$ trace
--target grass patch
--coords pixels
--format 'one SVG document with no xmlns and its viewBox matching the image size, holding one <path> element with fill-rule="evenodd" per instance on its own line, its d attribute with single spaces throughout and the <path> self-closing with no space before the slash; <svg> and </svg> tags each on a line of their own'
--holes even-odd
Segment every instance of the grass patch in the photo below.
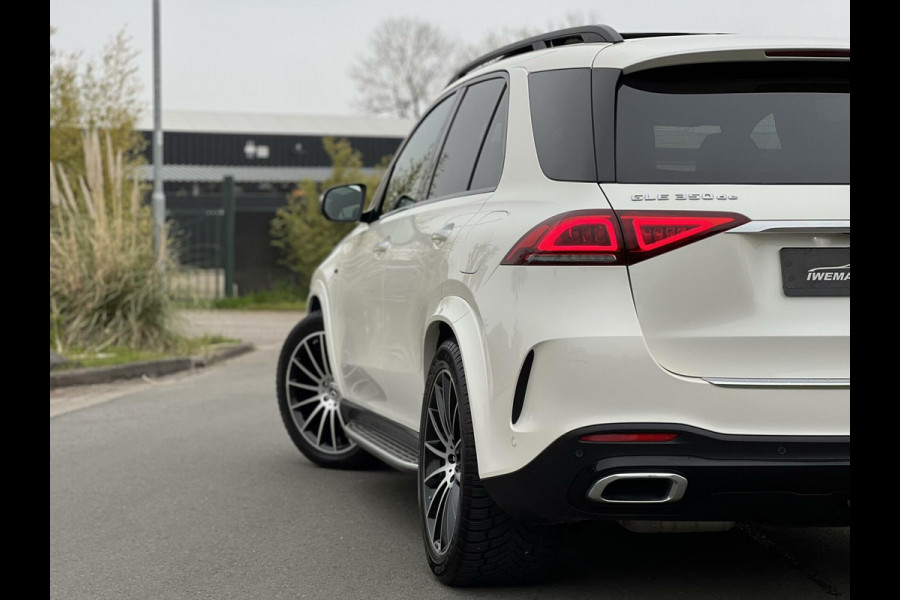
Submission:
<svg viewBox="0 0 900 600">
<path fill-rule="evenodd" d="M 265 293 L 261 293 L 246 296 L 218 299 L 212 303 L 212 308 L 221 309 L 248 310 L 268 310 L 291 311 L 301 311 L 306 310 L 306 304 L 305 300 L 299 299 L 291 299 L 267 298 Z"/>
<path fill-rule="evenodd" d="M 204 354 L 224 345 L 231 345 L 239 343 L 242 340 L 219 335 L 204 335 L 196 338 L 185 338 L 182 343 L 180 355 L 189 355 Z"/>
<path fill-rule="evenodd" d="M 140 350 L 132 348 L 117 346 L 108 347 L 99 352 L 88 351 L 82 348 L 70 348 L 64 356 L 73 363 L 60 368 L 64 369 L 87 367 L 98 367 L 127 364 L 142 361 L 176 357 L 208 354 L 217 348 L 226 345 L 233 345 L 241 340 L 217 335 L 205 335 L 197 338 L 184 338 L 175 349 L 166 352 L 158 351 Z"/>
<path fill-rule="evenodd" d="M 306 309 L 305 295 L 295 288 L 281 284 L 270 290 L 261 291 L 237 297 L 216 299 L 210 303 L 210 307 L 218 309 L 251 310 L 272 310 L 301 311 Z"/>
<path fill-rule="evenodd" d="M 230 298 L 208 299 L 204 298 L 182 299 L 176 301 L 176 307 L 184 309 L 214 309 L 302 311 L 306 310 L 306 293 L 299 288 L 295 283 L 285 280 L 276 282 L 273 289 L 261 291 Z"/>
<path fill-rule="evenodd" d="M 129 348 L 114 346 L 99 352 L 87 352 L 78 348 L 73 348 L 67 353 L 66 358 L 74 362 L 70 365 L 63 365 L 61 368 L 98 367 L 132 363 L 147 360 L 153 360 L 173 356 L 172 354 L 164 352 L 137 350 Z"/>
</svg>

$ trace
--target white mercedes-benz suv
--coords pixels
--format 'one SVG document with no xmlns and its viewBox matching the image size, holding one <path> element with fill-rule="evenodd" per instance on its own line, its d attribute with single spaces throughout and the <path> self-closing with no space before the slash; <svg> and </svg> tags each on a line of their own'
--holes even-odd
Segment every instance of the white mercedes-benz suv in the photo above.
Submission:
<svg viewBox="0 0 900 600">
<path fill-rule="evenodd" d="M 368 206 L 361 184 L 328 189 L 320 202 L 325 218 L 360 223 L 313 273 L 308 314 L 288 336 L 277 369 L 280 412 L 293 442 L 312 462 L 329 467 L 358 467 L 373 456 L 397 468 L 417 472 L 421 527 L 428 562 L 440 581 L 454 585 L 534 578 L 553 562 L 556 524 L 611 518 L 636 531 L 717 530 L 739 519 L 803 525 L 849 525 L 850 472 L 850 155 L 850 42 L 727 35 L 621 34 L 604 25 L 550 32 L 497 50 L 462 68 L 401 146 Z"/>
</svg>

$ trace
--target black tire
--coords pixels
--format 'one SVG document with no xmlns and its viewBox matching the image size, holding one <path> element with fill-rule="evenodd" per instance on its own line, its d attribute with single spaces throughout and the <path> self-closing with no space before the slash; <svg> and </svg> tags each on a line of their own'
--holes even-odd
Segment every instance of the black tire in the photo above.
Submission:
<svg viewBox="0 0 900 600">
<path fill-rule="evenodd" d="M 428 562 L 434 574 L 442 583 L 452 586 L 485 585 L 511 583 L 531 583 L 544 580 L 554 571 L 556 540 L 555 532 L 518 521 L 507 514 L 495 503 L 483 487 L 480 480 L 465 376 L 460 351 L 455 341 L 450 339 L 440 345 L 433 360 L 425 388 L 420 432 L 418 484 L 419 516 Z M 429 419 L 430 394 L 438 376 L 445 377 L 448 372 L 455 388 L 458 417 L 449 420 L 451 431 L 457 431 L 460 436 L 459 442 L 458 515 L 455 519 L 455 527 L 443 551 L 436 545 L 444 545 L 442 540 L 433 543 L 434 532 L 430 531 L 424 499 L 435 496 L 438 492 L 426 487 L 427 467 L 433 472 L 440 461 L 434 453 L 426 455 L 426 441 L 434 447 L 435 441 L 440 441 L 433 432 L 439 426 Z M 456 461 L 448 455 L 445 466 Z"/>
<path fill-rule="evenodd" d="M 325 350 L 324 322 L 320 310 L 311 313 L 297 324 L 289 334 L 281 350 L 276 375 L 276 383 L 278 404 L 284 425 L 292 441 L 305 457 L 319 466 L 333 468 L 357 468 L 370 465 L 375 460 L 347 438 L 343 431 L 343 423 L 339 406 L 340 400 L 339 395 L 325 408 L 317 406 L 326 401 L 317 399 L 335 388 L 317 383 L 303 374 L 302 368 L 314 376 L 326 373 L 330 376 L 330 367 Z M 301 432 L 301 423 L 310 416 L 310 427 L 316 429 L 323 443 L 318 446 L 310 431 Z M 316 390 L 297 388 L 297 384 L 321 388 Z M 313 410 L 318 410 L 317 415 L 311 415 Z M 309 348 L 300 345 L 308 342 Z M 296 355 L 299 365 L 293 360 Z M 332 438 L 332 424 L 335 432 Z M 294 383 L 289 384 L 289 376 Z"/>
</svg>

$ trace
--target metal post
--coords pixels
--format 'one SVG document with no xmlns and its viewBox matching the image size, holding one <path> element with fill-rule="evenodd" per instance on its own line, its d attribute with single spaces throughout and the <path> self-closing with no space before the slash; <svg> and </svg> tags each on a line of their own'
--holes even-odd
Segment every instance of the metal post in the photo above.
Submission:
<svg viewBox="0 0 900 600">
<path fill-rule="evenodd" d="M 154 222 L 154 252 L 161 270 L 164 266 L 163 255 L 165 248 L 163 237 L 166 206 L 161 170 L 163 163 L 163 139 L 161 111 L 161 70 L 160 47 L 160 0 L 153 0 L 153 64 L 154 92 L 153 109 L 154 114 L 153 153 L 153 177 L 152 210 Z"/>
<path fill-rule="evenodd" d="M 234 187 L 234 181 L 232 176 L 225 176 L 223 183 L 223 194 L 225 229 L 225 293 L 226 297 L 232 297 L 234 292 L 235 248 L 235 217 L 236 207 Z"/>
</svg>

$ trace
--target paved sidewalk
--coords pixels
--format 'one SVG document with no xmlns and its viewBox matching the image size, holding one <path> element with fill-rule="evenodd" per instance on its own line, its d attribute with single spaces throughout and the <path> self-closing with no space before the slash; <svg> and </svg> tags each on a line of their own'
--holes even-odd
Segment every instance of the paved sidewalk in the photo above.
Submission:
<svg viewBox="0 0 900 600">
<path fill-rule="evenodd" d="M 273 352 L 277 353 L 286 337 L 295 324 L 305 316 L 305 312 L 289 311 L 182 310 L 179 315 L 182 329 L 189 336 L 199 336 L 205 334 L 217 334 L 240 339 L 254 344 L 257 351 Z M 159 378 L 147 378 L 102 384 L 59 388 L 50 391 L 50 418 L 160 386 L 168 386 L 202 372 L 222 368 L 221 364 L 198 370 L 183 372 Z"/>
<path fill-rule="evenodd" d="M 186 335 L 195 336 L 206 334 L 217 334 L 240 339 L 245 342 L 253 343 L 258 350 L 279 349 L 293 326 L 307 314 L 299 311 L 252 311 L 230 310 L 183 310 L 180 314 Z"/>
</svg>

